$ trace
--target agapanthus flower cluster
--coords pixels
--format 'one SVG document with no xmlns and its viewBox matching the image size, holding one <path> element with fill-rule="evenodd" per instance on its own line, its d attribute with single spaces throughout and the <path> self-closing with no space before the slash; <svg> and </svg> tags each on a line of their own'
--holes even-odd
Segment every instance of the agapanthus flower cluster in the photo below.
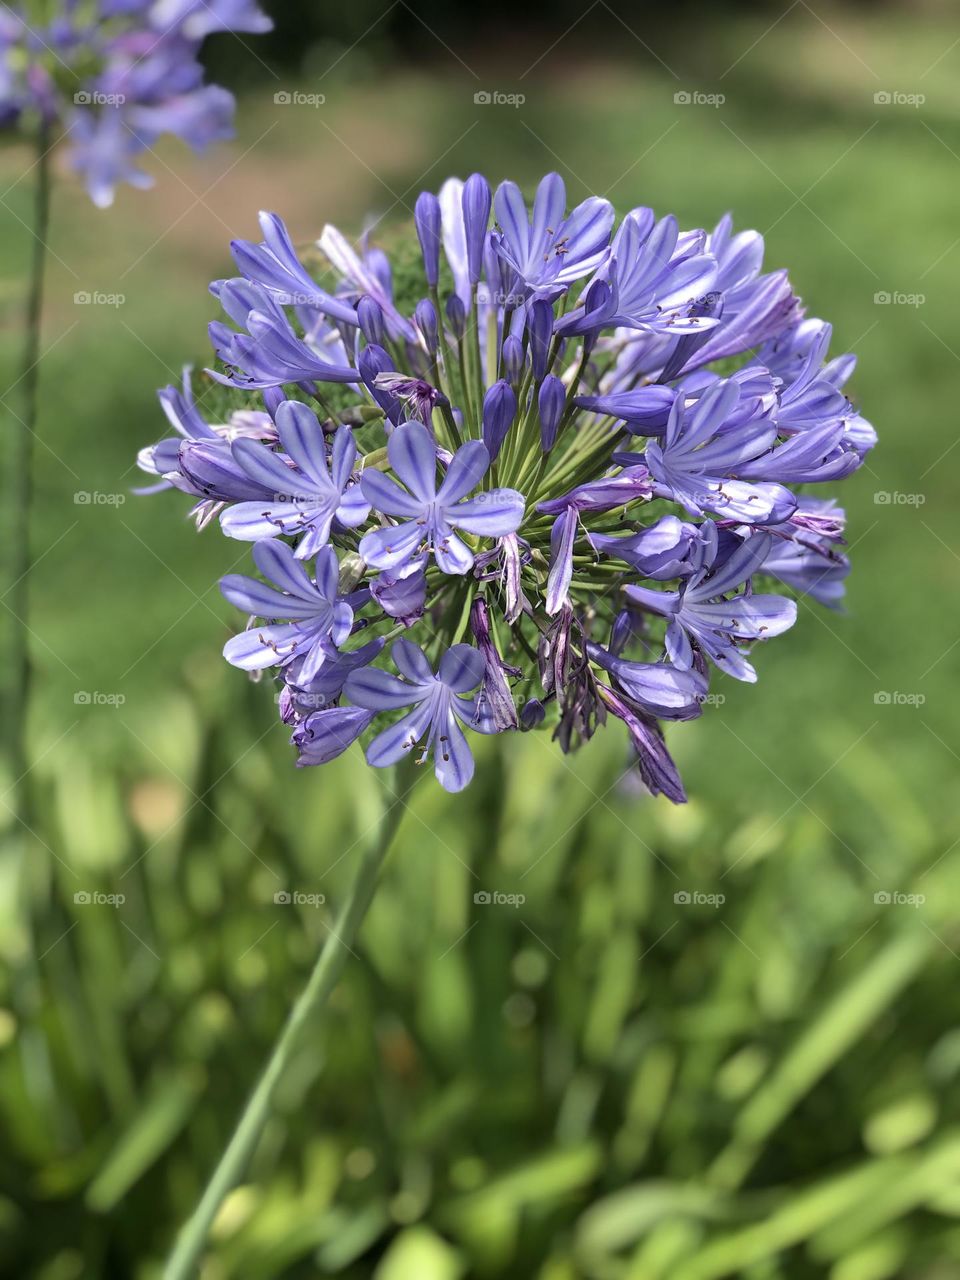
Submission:
<svg viewBox="0 0 960 1280">
<path fill-rule="evenodd" d="M 50 0 L 23 0 L 0 7 L 0 125 L 10 126 L 32 116 L 65 133 L 71 167 L 80 174 L 94 203 L 103 208 L 112 203 L 116 186 L 123 181 L 139 188 L 151 186 L 152 179 L 138 164 L 162 134 L 176 134 L 196 150 L 232 135 L 234 97 L 221 86 L 206 84 L 198 55 L 204 37 L 216 32 L 261 33 L 273 26 L 254 0 Z"/>
<path fill-rule="evenodd" d="M 682 802 L 684 789 L 664 742 L 663 723 L 701 715 L 714 671 L 752 683 L 751 649 L 793 626 L 800 592 L 835 607 L 847 572 L 841 508 L 797 489 L 850 474 L 874 443 L 874 432 L 842 392 L 854 359 L 827 359 L 830 327 L 804 314 L 784 271 L 762 271 L 763 238 L 753 231 L 734 234 L 728 216 L 712 231 L 680 231 L 675 218 L 633 208 L 619 224 L 605 199 L 589 198 L 568 212 L 564 183 L 555 173 L 541 180 L 531 209 L 512 181 L 496 190 L 477 174 L 418 197 L 414 215 L 423 266 L 411 293 L 379 248 L 353 245 L 328 225 L 306 265 L 277 215 L 261 215 L 262 240 L 232 245 L 239 276 L 211 286 L 228 319 L 209 329 L 217 360 L 209 376 L 238 391 L 240 407 L 225 424 L 208 424 L 185 386 L 160 392 L 176 435 L 140 453 L 140 467 L 194 497 L 198 526 L 217 521 L 228 538 L 251 542 L 258 577 L 229 575 L 220 587 L 250 622 L 223 650 L 229 663 L 251 672 L 273 671 L 279 686 L 279 707 L 303 765 L 324 764 L 361 738 L 370 765 L 388 766 L 415 752 L 450 792 L 466 786 L 474 770 L 469 737 L 548 727 L 564 752 L 587 740 L 609 716 L 624 722 L 641 779 L 650 791 Z"/>
</svg>

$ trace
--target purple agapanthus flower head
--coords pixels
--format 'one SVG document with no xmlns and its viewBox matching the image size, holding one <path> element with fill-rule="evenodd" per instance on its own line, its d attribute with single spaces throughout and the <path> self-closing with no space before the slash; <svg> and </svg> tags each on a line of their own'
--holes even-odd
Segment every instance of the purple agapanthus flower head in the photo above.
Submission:
<svg viewBox="0 0 960 1280">
<path fill-rule="evenodd" d="M 232 135 L 233 95 L 218 85 L 205 85 L 199 49 L 208 35 L 223 31 L 263 33 L 273 25 L 254 0 L 100 0 L 99 4 L 84 5 L 61 0 L 43 7 L 18 2 L 5 6 L 0 25 L 0 125 L 12 125 L 36 116 L 48 130 L 62 131 L 70 165 L 82 178 L 93 201 L 99 207 L 110 206 L 119 183 L 145 188 L 153 183 L 139 163 L 162 134 L 177 135 L 196 151 Z"/>
<path fill-rule="evenodd" d="M 550 731 L 564 752 L 583 745 L 604 723 L 620 722 L 638 778 L 650 792 L 680 803 L 686 792 L 668 748 L 665 725 L 694 719 L 711 703 L 711 680 L 755 681 L 757 646 L 794 626 L 798 594 L 838 608 L 848 570 L 841 508 L 807 488 L 843 479 L 860 466 L 876 435 L 845 393 L 853 358 L 829 358 L 830 326 L 806 317 L 784 271 L 764 271 L 762 238 L 723 219 L 712 231 L 681 229 L 674 218 L 635 208 L 618 225 L 608 201 L 591 197 L 568 211 L 562 180 L 549 173 L 528 202 L 511 181 L 495 190 L 478 173 L 419 196 L 409 236 L 423 258 L 423 278 L 400 297 L 387 256 L 364 237 L 357 246 L 328 225 L 316 243 L 328 266 L 316 280 L 279 216 L 261 214 L 261 239 L 232 244 L 239 276 L 212 285 L 227 319 L 210 326 L 217 362 L 208 373 L 238 400 L 226 424 L 211 424 L 187 388 L 160 393 L 175 435 L 141 452 L 140 464 L 158 483 L 192 495 L 202 527 L 217 514 L 224 534 L 251 542 L 260 578 L 228 575 L 222 593 L 250 616 L 249 627 L 225 646 L 227 660 L 250 671 L 275 673 L 281 715 L 303 766 L 321 765 L 361 742 L 373 767 L 429 759 L 443 788 L 458 792 L 474 775 L 470 735 Z M 239 0 L 211 9 L 242 16 L 250 7 Z M 186 0 L 169 0 L 169 10 L 203 16 Z"/>
</svg>

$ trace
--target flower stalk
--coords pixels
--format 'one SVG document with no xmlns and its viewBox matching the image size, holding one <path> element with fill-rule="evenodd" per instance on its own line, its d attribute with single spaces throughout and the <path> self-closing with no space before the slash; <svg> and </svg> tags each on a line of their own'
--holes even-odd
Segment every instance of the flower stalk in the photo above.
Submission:
<svg viewBox="0 0 960 1280">
<path fill-rule="evenodd" d="M 163 1272 L 163 1280 L 193 1280 L 212 1225 L 227 1194 L 242 1180 L 271 1114 L 276 1093 L 285 1073 L 337 983 L 374 896 L 382 867 L 391 848 L 406 806 L 406 800 L 419 775 L 414 757 L 406 756 L 395 771 L 393 788 L 387 787 L 389 801 L 374 839 L 362 856 L 350 890 L 329 933 L 305 988 L 293 1005 L 259 1079 L 195 1211 L 182 1230 Z"/>
<path fill-rule="evenodd" d="M 33 448 L 37 425 L 40 350 L 50 212 L 50 129 L 45 121 L 37 129 L 31 261 L 27 300 L 26 335 L 19 379 L 21 412 L 13 415 L 8 503 L 10 515 L 10 578 L 7 597 L 11 631 L 9 700 L 7 721 L 14 812 L 21 821 L 27 821 L 28 765 L 26 741 L 31 675 L 29 647 L 29 576 L 31 565 L 30 531 L 33 489 Z"/>
</svg>

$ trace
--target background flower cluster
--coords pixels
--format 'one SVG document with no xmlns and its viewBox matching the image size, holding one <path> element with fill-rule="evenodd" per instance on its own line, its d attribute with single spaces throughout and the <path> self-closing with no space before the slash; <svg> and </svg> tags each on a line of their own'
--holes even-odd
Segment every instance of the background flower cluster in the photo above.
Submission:
<svg viewBox="0 0 960 1280">
<path fill-rule="evenodd" d="M 176 134 L 196 150 L 232 135 L 234 96 L 219 85 L 205 84 L 198 51 L 207 35 L 223 31 L 261 33 L 273 25 L 253 0 L 80 0 L 67 4 L 5 4 L 0 11 L 0 124 L 7 126 L 38 120 L 46 130 L 63 129 L 72 168 L 81 176 L 93 201 L 102 208 L 111 204 L 118 183 L 150 187 L 152 178 L 139 166 L 143 155 L 164 134 Z"/>
</svg>

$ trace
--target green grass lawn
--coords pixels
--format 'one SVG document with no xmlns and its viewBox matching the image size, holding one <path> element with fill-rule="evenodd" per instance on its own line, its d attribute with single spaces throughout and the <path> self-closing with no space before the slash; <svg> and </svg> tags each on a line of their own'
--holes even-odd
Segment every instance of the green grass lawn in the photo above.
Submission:
<svg viewBox="0 0 960 1280">
<path fill-rule="evenodd" d="M 357 233 L 367 212 L 403 223 L 419 189 L 474 168 L 527 183 L 557 167 L 574 199 L 593 191 L 709 226 L 725 211 L 766 233 L 768 265 L 787 267 L 810 312 L 834 322 L 834 350 L 858 352 L 853 392 L 882 437 L 867 466 L 842 487 L 854 563 L 845 615 L 802 604 L 796 628 L 758 656 L 759 685 L 715 682 L 726 703 L 671 736 L 692 802 L 683 810 L 635 797 L 617 780 L 625 758 L 616 730 L 566 761 L 538 734 L 483 752 L 476 786 L 458 802 L 423 789 L 325 1033 L 298 1065 L 250 1179 L 221 1217 L 209 1277 L 336 1276 L 431 1280 L 481 1274 L 543 1280 L 821 1276 L 849 1280 L 960 1275 L 958 967 L 957 596 L 960 538 L 956 529 L 960 142 L 959 50 L 949 29 L 893 17 L 817 21 L 802 5 L 787 20 L 711 28 L 696 46 L 649 56 L 624 32 L 621 59 L 602 63 L 563 41 L 541 64 L 446 59 L 435 71 L 333 72 L 322 108 L 273 105 L 273 82 L 240 100 L 238 141 L 203 161 L 171 147 L 150 162 L 159 190 L 121 193 L 111 214 L 97 213 L 68 178 L 57 187 L 44 347 L 31 624 L 37 685 L 31 733 L 44 824 L 26 844 L 9 831 L 0 868 L 0 1002 L 0 1244 L 16 1273 L 51 1279 L 157 1274 L 151 1268 L 190 1207 L 325 932 L 325 911 L 274 907 L 273 893 L 286 885 L 336 898 L 379 803 L 376 781 L 357 754 L 320 772 L 296 771 L 269 696 L 218 659 L 235 620 L 215 581 L 248 560 L 243 546 L 191 528 L 180 496 L 132 497 L 134 451 L 164 432 L 154 389 L 207 358 L 208 281 L 229 272 L 228 239 L 255 236 L 258 208 L 277 209 L 304 243 L 328 220 Z M 30 201 L 25 148 L 1 153 L 3 354 L 14 356 Z M 525 894 L 521 910 L 475 908 L 481 887 Z M 475 105 L 479 86 L 525 94 L 523 107 Z M 75 905 L 75 892 L 124 893 L 122 909 Z M 675 104 L 678 89 L 725 95 L 719 107 Z M 924 93 L 923 108 L 874 102 L 879 91 Z M 724 895 L 718 908 L 677 905 L 679 890 Z M 77 292 L 124 295 L 121 306 L 76 304 Z M 78 691 L 122 696 L 122 706 L 75 703 Z M 897 891 L 924 895 L 919 907 L 874 901 Z M 877 293 L 923 296 L 919 305 L 876 303 Z"/>
</svg>

